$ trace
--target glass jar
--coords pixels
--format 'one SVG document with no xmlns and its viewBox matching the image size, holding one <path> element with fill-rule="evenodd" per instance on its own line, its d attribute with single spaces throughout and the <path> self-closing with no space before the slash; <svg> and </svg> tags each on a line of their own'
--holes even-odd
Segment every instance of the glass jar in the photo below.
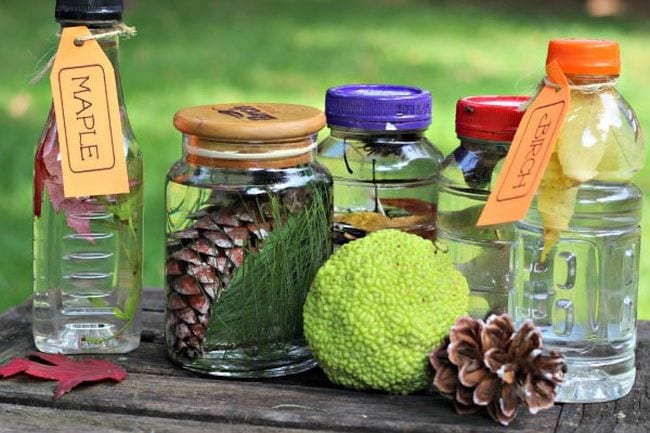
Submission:
<svg viewBox="0 0 650 433">
<path fill-rule="evenodd" d="M 328 171 L 312 160 L 317 132 L 324 126 L 325 118 L 321 111 L 305 106 L 285 104 L 222 104 L 181 109 L 175 116 L 174 124 L 183 134 L 183 157 L 170 168 L 166 184 L 166 339 L 169 357 L 176 363 L 188 369 L 216 376 L 241 377 L 271 377 L 304 371 L 316 365 L 303 339 L 302 308 L 309 287 L 317 271 L 331 253 L 332 181 Z"/>
<path fill-rule="evenodd" d="M 443 161 L 439 184 L 437 240 L 448 252 L 456 266 L 467 279 L 470 290 L 469 314 L 476 319 L 484 319 L 491 314 L 507 313 L 514 287 L 514 273 L 517 265 L 516 254 L 517 239 L 513 223 L 479 227 L 475 225 L 497 180 L 502 164 L 523 114 L 522 106 L 529 98 L 521 96 L 473 96 L 460 99 L 456 106 L 456 132 L 461 144 Z"/>
<path fill-rule="evenodd" d="M 564 402 L 593 402 L 617 399 L 628 393 L 634 384 L 637 300 L 638 296 L 642 192 L 631 181 L 633 174 L 643 166 L 645 155 L 642 133 L 633 110 L 614 87 L 620 71 L 619 45 L 612 41 L 568 39 L 550 41 L 547 62 L 556 60 L 570 82 L 570 101 L 566 118 L 534 201 L 525 219 L 517 225 L 522 241 L 520 248 L 523 261 L 518 277 L 518 294 L 514 315 L 518 321 L 531 320 L 541 329 L 545 347 L 561 352 L 566 358 L 568 369 L 564 384 L 559 389 L 557 400 Z"/>
<path fill-rule="evenodd" d="M 122 92 L 119 69 L 119 40 L 115 31 L 121 22 L 123 7 L 121 0 L 112 0 L 101 3 L 58 0 L 55 15 L 62 28 L 84 25 L 97 37 L 97 41 L 114 68 L 121 122 L 122 139 L 129 182 L 129 193 L 75 197 L 65 197 L 64 192 L 58 129 L 54 109 L 51 109 L 35 155 L 34 172 L 33 264 L 33 335 L 36 347 L 41 351 L 52 353 L 124 353 L 136 349 L 140 342 L 141 325 L 142 255 L 143 158 L 129 122 Z"/>
<path fill-rule="evenodd" d="M 347 85 L 328 89 L 325 100 L 327 121 L 331 134 L 319 144 L 317 159 L 331 171 L 334 181 L 334 237 L 335 247 L 373 231 L 385 228 L 396 228 L 423 236 L 430 239 L 434 238 L 437 197 L 437 178 L 443 154 L 425 137 L 426 128 L 431 124 L 431 95 L 427 91 L 413 87 L 376 84 L 372 85 Z"/>
</svg>

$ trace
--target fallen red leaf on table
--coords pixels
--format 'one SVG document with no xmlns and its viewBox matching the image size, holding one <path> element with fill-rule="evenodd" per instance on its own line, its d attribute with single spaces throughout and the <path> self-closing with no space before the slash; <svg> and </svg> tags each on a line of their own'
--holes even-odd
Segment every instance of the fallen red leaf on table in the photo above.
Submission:
<svg viewBox="0 0 650 433">
<path fill-rule="evenodd" d="M 126 378 L 127 372 L 121 367 L 106 360 L 87 358 L 75 360 L 65 355 L 55 354 L 33 353 L 29 356 L 35 360 L 16 358 L 0 367 L 0 378 L 6 378 L 21 373 L 39 378 L 58 381 L 54 394 L 55 399 L 59 398 L 81 383 L 111 380 L 118 382 Z"/>
</svg>

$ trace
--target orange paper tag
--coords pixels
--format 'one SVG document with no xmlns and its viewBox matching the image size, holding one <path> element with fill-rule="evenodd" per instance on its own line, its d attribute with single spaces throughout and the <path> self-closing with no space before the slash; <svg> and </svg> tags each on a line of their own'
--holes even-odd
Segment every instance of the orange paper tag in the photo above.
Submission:
<svg viewBox="0 0 650 433">
<path fill-rule="evenodd" d="M 569 84 L 557 61 L 553 61 L 546 66 L 547 78 L 557 86 L 544 86 L 524 114 L 507 155 L 495 188 L 491 193 L 476 226 L 482 226 L 512 222 L 523 219 L 527 212 L 547 166 L 566 114 L 569 103 Z"/>
<path fill-rule="evenodd" d="M 125 158 L 114 68 L 95 39 L 87 40 L 79 45 L 75 45 L 75 38 L 91 35 L 87 27 L 65 27 L 61 35 L 60 42 L 50 77 L 58 133 L 65 197 L 74 197 L 123 193 L 129 193 L 128 176 Z"/>
</svg>

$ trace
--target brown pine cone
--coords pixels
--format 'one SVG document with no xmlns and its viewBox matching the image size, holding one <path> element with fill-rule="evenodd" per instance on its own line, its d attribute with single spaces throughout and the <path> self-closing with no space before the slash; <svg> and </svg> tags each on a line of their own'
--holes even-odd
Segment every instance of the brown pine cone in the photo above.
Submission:
<svg viewBox="0 0 650 433">
<path fill-rule="evenodd" d="M 452 362 L 449 358 L 448 348 L 450 343 L 450 337 L 446 336 L 440 347 L 430 355 L 430 362 L 436 372 L 433 384 L 443 395 L 451 399 L 458 414 L 472 414 L 478 412 L 481 408 L 473 403 L 473 389 L 462 384 L 459 377 L 459 370 L 456 364 Z M 456 357 L 462 357 L 465 365 L 476 363 L 480 367 L 481 354 L 478 345 L 473 342 L 474 334 L 477 341 L 480 330 L 479 322 L 474 321 L 469 317 L 462 317 L 456 323 L 451 333 L 455 336 L 462 335 L 469 337 L 465 341 L 461 342 L 462 348 L 453 352 Z M 456 327 L 462 327 L 465 332 L 459 333 L 453 332 Z"/>
<path fill-rule="evenodd" d="M 258 250 L 273 228 L 273 220 L 269 214 L 251 215 L 248 209 L 255 209 L 253 206 L 230 209 L 215 206 L 211 206 L 189 217 L 195 221 L 189 228 L 169 234 L 172 241 L 167 248 L 168 259 L 166 264 L 167 292 L 167 306 L 166 337 L 170 346 L 179 353 L 191 359 L 199 357 L 203 354 L 203 343 L 212 308 L 212 303 L 218 301 L 222 290 L 226 289 L 235 270 L 242 265 L 245 255 Z"/>
<path fill-rule="evenodd" d="M 459 414 L 473 413 L 485 406 L 492 418 L 504 425 L 508 425 L 516 416 L 519 404 L 524 404 L 533 413 L 552 407 L 556 393 L 554 388 L 563 381 L 566 367 L 563 357 L 555 351 L 543 355 L 541 334 L 531 322 L 525 322 L 516 333 L 512 320 L 506 315 L 493 315 L 485 322 L 467 317 L 460 317 L 441 346 L 430 355 L 430 362 L 435 370 L 434 385 L 442 394 L 453 398 L 455 407 Z"/>
</svg>

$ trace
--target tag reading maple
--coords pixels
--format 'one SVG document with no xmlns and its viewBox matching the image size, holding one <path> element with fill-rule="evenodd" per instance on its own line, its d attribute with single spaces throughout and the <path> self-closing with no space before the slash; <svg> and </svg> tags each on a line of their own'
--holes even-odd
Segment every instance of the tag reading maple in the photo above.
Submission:
<svg viewBox="0 0 650 433">
<path fill-rule="evenodd" d="M 505 160 L 503 169 L 476 225 L 481 226 L 513 222 L 524 218 L 529 208 L 547 166 L 567 111 L 570 96 L 568 82 L 558 63 L 554 61 L 547 65 L 546 70 L 548 79 L 557 86 L 545 85 L 526 111 L 521 121 Z"/>
<path fill-rule="evenodd" d="M 113 66 L 95 39 L 75 43 L 76 38 L 92 35 L 86 26 L 64 28 L 50 77 L 55 115 L 58 128 L 59 147 L 63 175 L 64 197 L 73 197 L 129 193 L 128 176 L 122 141 L 122 133 L 116 83 Z"/>
</svg>

